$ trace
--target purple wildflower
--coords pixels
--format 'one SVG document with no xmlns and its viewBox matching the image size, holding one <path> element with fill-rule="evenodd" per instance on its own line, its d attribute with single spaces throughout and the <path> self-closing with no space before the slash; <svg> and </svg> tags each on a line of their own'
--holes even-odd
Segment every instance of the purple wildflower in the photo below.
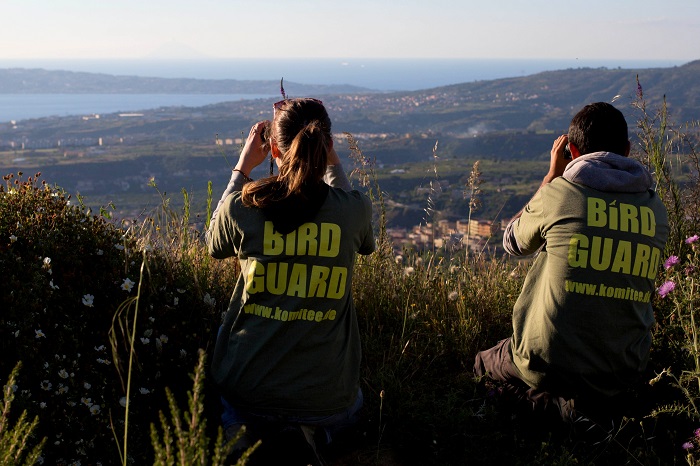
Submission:
<svg viewBox="0 0 700 466">
<path fill-rule="evenodd" d="M 685 242 L 686 244 L 690 244 L 694 243 L 700 239 L 700 237 L 696 234 L 686 239 Z"/>
<path fill-rule="evenodd" d="M 664 264 L 665 269 L 668 269 L 672 267 L 680 262 L 679 257 L 674 255 L 670 255 Z"/>
<path fill-rule="evenodd" d="M 691 442 L 685 442 L 684 444 L 683 442 L 682 448 L 685 450 L 689 450 L 693 448 L 693 443 Z"/>
<path fill-rule="evenodd" d="M 661 298 L 665 298 L 667 294 L 674 290 L 676 285 L 673 281 L 667 281 L 661 285 L 658 289 L 658 293 Z"/>
<path fill-rule="evenodd" d="M 695 267 L 693 266 L 688 266 L 685 268 L 685 272 L 686 276 L 688 276 L 692 275 L 695 271 Z"/>
<path fill-rule="evenodd" d="M 699 428 L 694 431 L 695 438 L 696 437 L 700 438 L 700 428 Z"/>
<path fill-rule="evenodd" d="M 640 99 L 644 98 L 643 97 L 643 90 L 637 74 L 637 97 Z"/>
<path fill-rule="evenodd" d="M 283 77 L 280 82 L 280 92 L 283 99 L 283 100 L 287 100 L 287 96 L 285 90 L 284 91 L 283 81 Z"/>
</svg>

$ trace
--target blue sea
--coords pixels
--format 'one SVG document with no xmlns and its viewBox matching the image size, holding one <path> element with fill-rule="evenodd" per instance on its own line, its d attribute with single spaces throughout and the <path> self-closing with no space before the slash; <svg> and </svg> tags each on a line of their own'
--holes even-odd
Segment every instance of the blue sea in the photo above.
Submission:
<svg viewBox="0 0 700 466">
<path fill-rule="evenodd" d="M 460 83 L 530 75 L 544 71 L 574 68 L 621 68 L 626 69 L 671 67 L 682 65 L 684 61 L 672 60 L 511 59 L 328 59 L 236 59 L 148 60 L 0 60 L 0 68 L 36 68 L 100 73 L 116 75 L 173 78 L 260 80 L 278 80 L 282 78 L 289 83 L 318 84 L 347 84 L 382 91 L 410 91 Z M 113 95 L 108 94 L 76 95 L 33 94 L 21 95 L 2 94 L 0 88 L 0 122 L 40 117 L 136 111 L 165 106 L 184 106 L 193 107 L 233 100 L 264 97 L 247 95 L 175 95 L 159 94 Z"/>
</svg>

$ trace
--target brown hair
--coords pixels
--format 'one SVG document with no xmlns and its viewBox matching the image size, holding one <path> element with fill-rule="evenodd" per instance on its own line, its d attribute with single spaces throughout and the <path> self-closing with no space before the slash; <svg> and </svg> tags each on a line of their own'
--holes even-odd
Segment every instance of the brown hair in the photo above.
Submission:
<svg viewBox="0 0 700 466">
<path fill-rule="evenodd" d="M 271 137 L 275 142 L 280 151 L 281 163 L 278 174 L 246 184 L 242 191 L 242 201 L 245 206 L 264 208 L 296 195 L 304 196 L 302 189 L 305 185 L 315 185 L 321 182 L 326 170 L 328 153 L 331 146 L 331 124 L 330 119 L 322 103 L 315 99 L 302 98 L 285 100 L 276 110 L 271 126 Z"/>
</svg>

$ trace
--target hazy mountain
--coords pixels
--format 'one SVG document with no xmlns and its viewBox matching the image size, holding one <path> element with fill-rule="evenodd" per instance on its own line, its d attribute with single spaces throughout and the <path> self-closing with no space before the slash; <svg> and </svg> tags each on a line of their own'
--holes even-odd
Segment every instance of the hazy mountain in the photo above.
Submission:
<svg viewBox="0 0 700 466">
<path fill-rule="evenodd" d="M 0 70 L 0 94 L 56 94 L 60 93 L 77 94 L 260 94 L 275 95 L 279 93 L 279 80 L 256 80 L 169 78 L 107 75 L 108 74 L 37 69 L 11 68 Z M 294 88 L 296 92 L 308 95 L 318 94 L 373 92 L 369 89 L 346 85 L 309 85 L 290 82 L 286 85 Z"/>
</svg>

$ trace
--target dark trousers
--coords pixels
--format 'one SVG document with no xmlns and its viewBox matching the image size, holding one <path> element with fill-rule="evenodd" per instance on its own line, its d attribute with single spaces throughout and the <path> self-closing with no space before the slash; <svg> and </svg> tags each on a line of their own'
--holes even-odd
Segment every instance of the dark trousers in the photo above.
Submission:
<svg viewBox="0 0 700 466">
<path fill-rule="evenodd" d="M 496 382 L 500 383 L 504 396 L 523 406 L 528 406 L 534 411 L 547 410 L 553 403 L 559 405 L 563 401 L 560 397 L 552 395 L 548 392 L 531 387 L 521 379 L 512 359 L 510 350 L 511 338 L 507 338 L 500 341 L 492 348 L 479 352 L 476 356 L 473 372 L 478 377 L 487 377 Z"/>
</svg>

